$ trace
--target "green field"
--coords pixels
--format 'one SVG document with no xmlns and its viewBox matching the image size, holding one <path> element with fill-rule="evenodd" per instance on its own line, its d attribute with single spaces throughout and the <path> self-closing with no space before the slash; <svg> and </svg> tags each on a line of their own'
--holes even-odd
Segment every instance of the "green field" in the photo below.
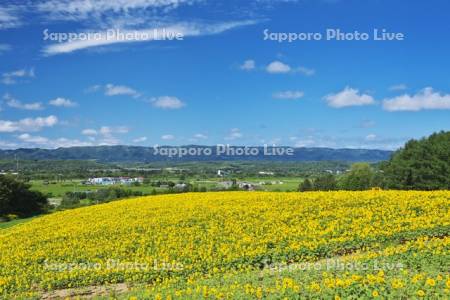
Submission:
<svg viewBox="0 0 450 300">
<path fill-rule="evenodd" d="M 82 179 L 74 179 L 61 182 L 48 182 L 41 180 L 34 180 L 30 182 L 33 190 L 39 191 L 47 195 L 51 198 L 61 198 L 68 192 L 81 192 L 94 191 L 107 188 L 112 186 L 106 185 L 88 185 L 82 184 Z M 302 179 L 295 177 L 263 177 L 261 178 L 253 177 L 241 179 L 237 181 L 247 182 L 258 185 L 263 182 L 268 184 L 261 184 L 258 189 L 270 191 L 292 191 L 297 190 L 297 188 Z M 185 182 L 188 182 L 200 188 L 204 187 L 208 189 L 212 189 L 220 187 L 220 182 L 229 180 L 230 179 L 212 178 L 199 180 L 195 178 L 186 178 Z M 127 185 L 115 185 L 118 187 L 129 189 L 133 191 L 139 191 L 145 194 L 151 194 L 154 189 L 158 192 L 163 192 L 167 189 L 144 184 L 139 186 Z M 164 180 L 176 182 L 179 182 L 179 178 L 173 177 L 175 178 L 164 178 Z"/>
<path fill-rule="evenodd" d="M 33 219 L 37 217 L 31 217 L 29 218 L 18 219 L 14 220 L 5 222 L 0 222 L 0 229 L 4 229 L 20 224 L 25 223 L 32 220 Z"/>
<path fill-rule="evenodd" d="M 111 187 L 111 185 L 87 185 L 81 184 L 82 180 L 73 180 L 62 182 L 57 182 L 45 184 L 43 180 L 35 180 L 31 181 L 32 189 L 43 193 L 51 196 L 51 198 L 59 198 L 63 197 L 66 192 L 71 192 L 94 191 Z M 162 190 L 162 189 L 148 185 L 135 186 L 121 185 L 115 185 L 121 187 L 135 191 L 140 191 L 146 194 L 150 194 L 154 189 L 158 191 Z"/>
</svg>

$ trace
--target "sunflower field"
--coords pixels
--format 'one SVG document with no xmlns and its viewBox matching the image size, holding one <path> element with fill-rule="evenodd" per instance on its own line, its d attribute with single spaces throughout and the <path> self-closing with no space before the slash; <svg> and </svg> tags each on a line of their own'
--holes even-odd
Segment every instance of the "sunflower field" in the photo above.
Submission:
<svg viewBox="0 0 450 300">
<path fill-rule="evenodd" d="M 141 197 L 55 213 L 0 231 L 0 298 L 37 298 L 50 291 L 125 283 L 132 288 L 128 294 L 113 296 L 137 299 L 285 299 L 324 298 L 342 299 L 377 298 L 423 298 L 444 299 L 450 297 L 450 236 L 450 191 L 422 192 L 373 190 L 364 192 L 318 192 L 296 193 L 239 192 L 195 193 Z"/>
</svg>

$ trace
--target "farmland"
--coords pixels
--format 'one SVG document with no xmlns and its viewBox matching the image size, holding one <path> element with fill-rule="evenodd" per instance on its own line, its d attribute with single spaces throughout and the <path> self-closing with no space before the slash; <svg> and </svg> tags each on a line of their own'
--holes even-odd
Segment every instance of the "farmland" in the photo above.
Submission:
<svg viewBox="0 0 450 300">
<path fill-rule="evenodd" d="M 373 191 L 362 192 L 316 192 L 304 193 L 238 192 L 196 193 L 143 197 L 53 213 L 0 231 L 0 295 L 7 298 L 12 296 L 35 297 L 58 290 L 83 288 L 124 283 L 131 289 L 125 296 L 153 299 L 176 298 L 180 299 L 267 298 L 343 297 L 397 297 L 401 295 L 411 298 L 426 296 L 445 299 L 450 289 L 449 269 L 450 195 L 448 191 L 424 192 Z M 330 261 L 339 263 L 330 268 Z"/>
</svg>

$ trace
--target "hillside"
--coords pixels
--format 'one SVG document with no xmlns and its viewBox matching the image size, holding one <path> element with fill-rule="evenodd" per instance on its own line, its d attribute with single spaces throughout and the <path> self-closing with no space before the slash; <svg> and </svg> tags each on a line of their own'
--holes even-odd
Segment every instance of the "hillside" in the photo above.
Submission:
<svg viewBox="0 0 450 300">
<path fill-rule="evenodd" d="M 194 148 L 211 149 L 212 155 L 188 155 L 181 157 L 169 157 L 165 155 L 155 154 L 154 148 L 150 147 L 124 146 L 97 146 L 93 147 L 78 147 L 51 149 L 32 149 L 0 150 L 0 159 L 14 159 L 16 156 L 21 159 L 30 160 L 96 160 L 100 162 L 146 162 L 175 161 L 248 161 L 289 161 L 295 162 L 314 161 L 346 161 L 350 162 L 361 161 L 375 162 L 389 159 L 392 153 L 392 151 L 360 149 L 342 149 L 320 148 L 295 148 L 293 155 L 270 156 L 264 155 L 262 147 L 258 147 L 260 153 L 254 156 L 244 155 L 231 155 L 217 154 L 216 147 L 204 146 L 184 146 L 179 148 Z M 169 149 L 174 147 L 165 147 Z"/>
<path fill-rule="evenodd" d="M 250 298 L 289 299 L 333 298 L 337 296 L 347 299 L 356 294 L 361 298 L 368 298 L 377 293 L 383 299 L 415 298 L 419 291 L 433 299 L 444 299 L 445 286 L 449 287 L 449 191 L 423 192 L 369 191 L 359 192 L 266 193 L 256 192 L 191 193 L 137 198 L 55 213 L 0 231 L 0 298 L 9 299 L 20 296 L 28 299 L 57 290 L 120 284 L 149 286 L 137 299 L 234 299 Z M 365 264 L 365 268 L 331 266 L 327 263 L 320 268 L 287 270 L 288 274 L 277 273 L 289 265 L 323 262 L 329 258 L 342 259 L 354 266 Z M 257 272 L 262 269 L 275 272 L 262 276 Z"/>
</svg>

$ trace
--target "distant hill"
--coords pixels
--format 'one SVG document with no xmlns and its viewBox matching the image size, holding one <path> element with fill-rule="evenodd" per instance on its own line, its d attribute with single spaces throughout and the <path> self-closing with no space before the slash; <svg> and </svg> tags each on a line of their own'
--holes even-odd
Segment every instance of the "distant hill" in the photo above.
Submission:
<svg viewBox="0 0 450 300">
<path fill-rule="evenodd" d="M 0 159 L 13 159 L 17 156 L 20 159 L 33 160 L 95 160 L 99 162 L 153 162 L 174 161 L 178 162 L 199 161 L 288 161 L 296 162 L 317 161 L 346 161 L 350 162 L 361 161 L 374 162 L 388 160 L 392 153 L 391 151 L 359 149 L 304 148 L 294 148 L 293 155 L 265 155 L 263 147 L 251 147 L 258 150 L 256 155 L 233 155 L 217 153 L 217 148 L 210 146 L 200 146 L 188 145 L 190 146 L 172 147 L 160 147 L 166 151 L 176 151 L 180 149 L 201 149 L 199 155 L 186 155 L 171 157 L 164 155 L 158 154 L 153 147 L 123 146 L 108 146 L 76 147 L 52 149 L 30 149 L 0 150 Z M 239 147 L 230 147 L 230 152 L 236 151 Z M 282 147 L 278 149 L 289 149 L 286 147 Z M 211 153 L 206 156 L 205 153 Z"/>
</svg>

